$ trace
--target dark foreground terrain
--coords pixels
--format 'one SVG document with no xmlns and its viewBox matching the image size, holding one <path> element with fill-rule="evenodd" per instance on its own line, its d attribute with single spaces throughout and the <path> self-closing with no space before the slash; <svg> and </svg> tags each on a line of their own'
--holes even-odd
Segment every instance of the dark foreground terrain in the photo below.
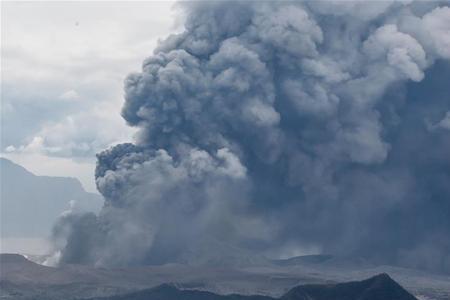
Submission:
<svg viewBox="0 0 450 300">
<path fill-rule="evenodd" d="M 121 269 L 106 269 L 75 265 L 66 265 L 58 268 L 44 266 L 33 262 L 20 255 L 14 254 L 0 254 L 0 299 L 23 300 L 28 299 L 39 300 L 74 299 L 107 300 L 217 300 L 344 300 L 446 300 L 450 299 L 450 280 L 449 276 L 432 275 L 410 270 L 384 266 L 384 267 L 337 261 L 330 257 L 302 257 L 287 261 L 276 261 L 263 266 L 237 266 L 233 267 L 193 266 L 178 264 Z"/>
<path fill-rule="evenodd" d="M 181 290 L 172 285 L 165 284 L 154 288 L 123 295 L 91 299 L 94 300 L 168 300 L 172 299 L 185 300 L 273 300 L 277 299 L 282 300 L 418 300 L 393 280 L 386 274 L 381 274 L 363 281 L 335 284 L 329 284 L 303 285 L 295 287 L 279 298 L 275 298 L 258 295 L 252 295 L 248 296 L 235 294 L 227 295 L 220 295 L 205 291 L 191 290 Z"/>
</svg>

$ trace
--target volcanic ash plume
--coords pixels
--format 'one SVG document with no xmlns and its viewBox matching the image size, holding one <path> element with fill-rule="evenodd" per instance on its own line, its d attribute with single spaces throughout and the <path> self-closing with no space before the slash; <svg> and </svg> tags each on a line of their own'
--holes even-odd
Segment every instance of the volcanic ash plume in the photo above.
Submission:
<svg viewBox="0 0 450 300">
<path fill-rule="evenodd" d="M 156 264 L 171 262 L 204 263 L 230 263 L 298 253 L 310 249 L 338 255 L 363 257 L 376 261 L 450 272 L 450 133 L 448 123 L 450 111 L 450 9 L 445 2 L 378 1 L 310 2 L 201 2 L 181 4 L 185 19 L 185 30 L 162 41 L 152 55 L 144 61 L 141 73 L 129 75 L 125 82 L 125 101 L 122 114 L 129 125 L 140 128 L 136 143 L 118 145 L 99 154 L 96 172 L 97 188 L 106 199 L 100 215 L 67 214 L 55 226 L 55 237 L 60 243 L 61 263 L 84 263 L 105 266 Z"/>
</svg>

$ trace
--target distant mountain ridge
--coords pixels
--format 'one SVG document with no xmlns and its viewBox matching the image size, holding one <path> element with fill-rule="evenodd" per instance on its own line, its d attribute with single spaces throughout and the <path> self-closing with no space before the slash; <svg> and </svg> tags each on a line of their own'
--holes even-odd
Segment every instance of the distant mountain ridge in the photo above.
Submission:
<svg viewBox="0 0 450 300">
<path fill-rule="evenodd" d="M 317 255 L 311 255 L 297 256 L 285 259 L 280 259 L 272 260 L 271 262 L 276 265 L 283 266 L 295 265 L 300 264 L 311 264 L 322 263 L 330 260 L 333 259 L 333 255 L 325 255 L 319 254 Z"/>
<path fill-rule="evenodd" d="M 97 212 L 101 208 L 103 201 L 101 196 L 93 193 L 89 193 L 84 190 L 77 178 L 63 177 L 37 176 L 30 172 L 23 167 L 5 158 L 0 158 L 0 175 L 1 189 L 0 193 L 1 217 L 1 232 L 2 238 L 24 238 L 35 237 L 39 238 L 46 237 L 51 233 L 51 229 L 54 223 L 60 214 L 70 208 L 70 201 L 81 210 Z M 28 220 L 25 222 L 20 220 Z"/>
<path fill-rule="evenodd" d="M 162 284 L 162 285 L 149 289 L 122 295 L 106 297 L 83 299 L 86 300 L 173 300 L 243 300 L 275 300 L 276 298 L 258 295 L 241 295 L 237 294 L 221 295 L 206 291 L 194 290 L 186 290 L 178 289 L 174 284 Z"/>
</svg>

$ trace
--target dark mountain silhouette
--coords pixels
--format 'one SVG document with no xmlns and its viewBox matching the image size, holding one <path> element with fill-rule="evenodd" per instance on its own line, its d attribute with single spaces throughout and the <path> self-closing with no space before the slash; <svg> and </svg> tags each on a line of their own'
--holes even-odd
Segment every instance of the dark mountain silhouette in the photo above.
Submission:
<svg viewBox="0 0 450 300">
<path fill-rule="evenodd" d="M 417 299 L 386 274 L 384 273 L 362 281 L 359 281 L 329 285 L 305 285 L 296 287 L 291 290 L 280 299 L 285 300 L 417 300 Z"/>
<path fill-rule="evenodd" d="M 69 209 L 69 202 L 74 201 L 76 207 L 83 210 L 90 211 L 98 211 L 103 203 L 102 196 L 95 194 L 86 192 L 79 181 L 75 178 L 42 176 L 37 176 L 27 170 L 21 166 L 10 161 L 4 158 L 0 158 L 0 167 L 1 195 L 0 199 L 1 211 L 1 232 L 2 238 L 13 237 L 27 238 L 32 237 L 40 238 L 48 236 L 54 223 L 59 215 L 64 211 Z"/>
</svg>

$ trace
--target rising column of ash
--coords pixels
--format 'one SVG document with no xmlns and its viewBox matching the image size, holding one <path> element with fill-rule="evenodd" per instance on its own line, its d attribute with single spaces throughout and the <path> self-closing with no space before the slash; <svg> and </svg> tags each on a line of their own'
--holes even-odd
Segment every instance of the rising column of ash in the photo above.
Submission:
<svg viewBox="0 0 450 300">
<path fill-rule="evenodd" d="M 441 98 L 418 99 L 422 90 L 441 88 L 435 79 L 450 74 L 450 9 L 446 3 L 434 2 L 361 1 L 347 2 L 217 2 L 180 3 L 184 13 L 185 31 L 167 37 L 143 64 L 141 72 L 129 75 L 125 82 L 125 100 L 122 115 L 129 125 L 140 128 L 134 144 L 121 144 L 98 154 L 96 181 L 98 189 L 106 200 L 100 215 L 68 214 L 55 226 L 55 238 L 60 241 L 61 263 L 84 263 L 105 266 L 115 266 L 180 262 L 194 263 L 243 262 L 313 247 L 338 255 L 356 255 L 405 265 L 450 271 L 450 219 L 442 212 L 450 210 L 450 135 L 444 119 L 450 110 L 449 87 Z"/>
</svg>

